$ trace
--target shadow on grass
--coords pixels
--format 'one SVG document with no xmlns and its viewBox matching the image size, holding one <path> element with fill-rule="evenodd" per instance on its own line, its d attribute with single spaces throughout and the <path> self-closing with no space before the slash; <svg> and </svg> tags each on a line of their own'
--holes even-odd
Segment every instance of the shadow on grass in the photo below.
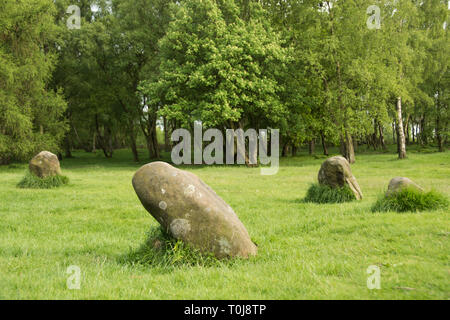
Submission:
<svg viewBox="0 0 450 320">
<path fill-rule="evenodd" d="M 176 269 L 195 267 L 214 267 L 231 266 L 241 259 L 217 259 L 214 255 L 203 253 L 179 240 L 173 238 L 160 227 L 153 227 L 148 233 L 147 239 L 139 248 L 130 250 L 128 253 L 123 255 L 118 258 L 119 263 L 134 266 L 148 267 L 163 273 L 170 272 Z"/>
</svg>

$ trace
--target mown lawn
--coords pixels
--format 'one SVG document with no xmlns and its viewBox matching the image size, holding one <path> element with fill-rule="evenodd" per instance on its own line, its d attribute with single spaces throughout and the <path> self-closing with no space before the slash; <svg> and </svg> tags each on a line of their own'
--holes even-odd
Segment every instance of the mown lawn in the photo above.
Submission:
<svg viewBox="0 0 450 320">
<path fill-rule="evenodd" d="M 394 154 L 366 154 L 357 156 L 357 162 L 352 168 L 364 194 L 362 202 L 328 205 L 306 204 L 301 202 L 310 183 L 315 181 L 322 160 L 304 155 L 281 160 L 281 168 L 277 176 L 261 176 L 259 170 L 236 166 L 228 167 L 191 167 L 187 169 L 198 175 L 233 207 L 259 248 L 258 256 L 249 260 L 214 266 L 159 268 L 128 262 L 126 256 L 140 247 L 145 241 L 149 230 L 157 226 L 157 222 L 144 210 L 132 188 L 131 177 L 141 164 L 134 164 L 127 150 L 116 152 L 114 159 L 104 159 L 101 154 L 75 153 L 76 158 L 64 160 L 61 164 L 64 174 L 70 178 L 70 184 L 54 190 L 26 190 L 15 188 L 25 172 L 26 164 L 0 167 L 0 299 L 351 299 L 450 299 L 449 237 L 450 231 L 449 210 L 415 213 L 371 213 L 370 208 L 393 176 L 406 176 L 428 189 L 433 188 L 450 197 L 450 153 L 409 153 L 407 160 L 399 161 Z M 68 290 L 66 269 L 71 265 L 79 266 L 82 273 L 81 290 Z M 377 264 L 381 269 L 381 290 L 367 289 L 367 267 Z"/>
</svg>

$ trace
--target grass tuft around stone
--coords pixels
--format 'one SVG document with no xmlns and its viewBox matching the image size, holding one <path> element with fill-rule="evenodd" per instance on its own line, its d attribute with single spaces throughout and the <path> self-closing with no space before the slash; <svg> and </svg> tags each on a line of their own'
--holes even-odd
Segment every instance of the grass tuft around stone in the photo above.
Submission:
<svg viewBox="0 0 450 320">
<path fill-rule="evenodd" d="M 309 188 L 306 196 L 303 200 L 303 202 L 309 202 L 322 204 L 329 203 L 339 203 L 350 202 L 356 200 L 356 198 L 350 188 L 346 185 L 340 188 L 333 188 L 329 186 L 316 183 L 313 183 Z"/>
<path fill-rule="evenodd" d="M 65 176 L 59 175 L 43 178 L 38 177 L 30 172 L 28 170 L 27 172 L 21 181 L 17 185 L 18 188 L 27 189 L 50 189 L 59 187 L 63 185 L 68 184 L 69 178 Z"/>
<path fill-rule="evenodd" d="M 128 253 L 119 260 L 125 263 L 129 263 L 133 265 L 141 265 L 159 269 L 168 269 L 184 267 L 192 267 L 196 266 L 205 267 L 215 267 L 233 264 L 236 259 L 218 259 L 212 254 L 204 253 L 196 249 L 180 240 L 175 239 L 160 227 L 155 227 L 150 230 L 146 242 L 137 249 Z"/>
<path fill-rule="evenodd" d="M 372 206 L 372 212 L 384 212 L 388 211 L 401 212 L 416 212 L 420 211 L 444 209 L 448 207 L 448 199 L 443 195 L 435 191 L 424 192 L 413 188 L 404 188 L 403 190 L 393 193 L 388 196 L 384 195 L 380 196 L 376 203 Z"/>
</svg>

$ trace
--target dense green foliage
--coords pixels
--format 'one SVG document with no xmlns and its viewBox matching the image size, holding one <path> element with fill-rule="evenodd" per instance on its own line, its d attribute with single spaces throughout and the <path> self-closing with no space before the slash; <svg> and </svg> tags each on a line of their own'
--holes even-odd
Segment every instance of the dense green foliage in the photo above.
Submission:
<svg viewBox="0 0 450 320">
<path fill-rule="evenodd" d="M 303 200 L 305 202 L 310 202 L 322 204 L 323 203 L 339 203 L 348 202 L 356 200 L 356 198 L 350 188 L 346 185 L 340 188 L 333 188 L 329 186 L 315 183 L 308 188 L 306 196 Z"/>
<path fill-rule="evenodd" d="M 447 209 L 449 203 L 445 196 L 436 191 L 423 192 L 413 188 L 405 188 L 397 192 L 393 193 L 388 196 L 382 195 L 377 201 L 372 208 L 373 212 L 393 211 L 398 212 L 415 212 L 429 210 Z"/>
<path fill-rule="evenodd" d="M 160 42 L 161 54 L 160 78 L 141 89 L 149 95 L 149 104 L 165 106 L 160 113 L 167 116 L 168 120 L 178 120 L 183 126 L 190 128 L 195 120 L 202 120 L 204 127 L 237 127 L 239 121 L 252 119 L 250 126 L 255 127 L 263 125 L 276 125 L 285 114 L 278 95 L 282 89 L 278 80 L 288 60 L 287 51 L 281 47 L 280 37 L 263 21 L 265 17 L 260 9 L 247 21 L 239 17 L 239 8 L 231 1 L 218 2 L 211 0 L 203 1 L 186 1 L 183 6 L 175 10 L 176 14 L 169 26 L 167 33 Z"/>
<path fill-rule="evenodd" d="M 63 114 L 66 108 L 66 103 L 59 89 L 53 89 L 48 86 L 57 58 L 57 51 L 55 45 L 59 31 L 54 22 L 55 8 L 52 1 L 46 0 L 33 0 L 23 1 L 7 0 L 0 3 L 0 164 L 8 163 L 13 160 L 27 160 L 35 153 L 43 150 L 58 151 L 60 143 L 66 132 L 66 126 Z"/>
<path fill-rule="evenodd" d="M 71 0 L 2 1 L 0 13 L 0 163 L 28 159 L 34 152 L 46 149 L 70 156 L 73 149 L 83 149 L 89 152 L 101 149 L 109 159 L 117 148 L 130 147 L 135 161 L 139 161 L 138 146 L 146 146 L 150 158 L 160 158 L 162 143 L 166 152 L 171 147 L 170 136 L 173 130 L 182 127 L 192 130 L 194 121 L 201 120 L 205 128 L 216 128 L 223 131 L 227 128 L 279 128 L 281 133 L 282 155 L 293 154 L 306 142 L 313 154 L 316 142 L 322 142 L 323 153 L 327 155 L 329 146 L 340 146 L 340 151 L 352 164 L 355 160 L 355 147 L 386 149 L 388 143 L 398 143 L 399 157 L 407 144 L 436 145 L 439 151 L 445 151 L 449 135 L 450 42 L 448 36 L 449 11 L 446 1 L 380 0 L 374 4 L 380 9 L 380 28 L 368 28 L 377 11 L 369 11 L 367 0 L 285 0 L 179 0 L 80 0 L 75 3 L 80 9 L 80 29 L 67 28 L 67 21 L 74 13 L 68 10 Z M 165 132 L 162 141 L 157 140 L 161 129 Z"/>
<path fill-rule="evenodd" d="M 25 189 L 50 189 L 59 187 L 68 183 L 69 182 L 69 178 L 65 176 L 59 175 L 51 176 L 43 178 L 38 177 L 30 172 L 28 170 L 27 172 L 21 181 L 17 185 L 17 187 Z"/>
</svg>

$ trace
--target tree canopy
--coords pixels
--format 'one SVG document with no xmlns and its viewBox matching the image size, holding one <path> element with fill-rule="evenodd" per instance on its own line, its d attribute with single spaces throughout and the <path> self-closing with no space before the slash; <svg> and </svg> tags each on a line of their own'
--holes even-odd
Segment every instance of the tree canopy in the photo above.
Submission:
<svg viewBox="0 0 450 320">
<path fill-rule="evenodd" d="M 356 161 L 355 148 L 365 145 L 369 148 L 385 148 L 388 141 L 398 144 L 399 158 L 406 156 L 406 144 L 434 144 L 439 151 L 445 151 L 449 135 L 450 42 L 448 38 L 448 2 L 443 0 L 377 0 L 370 3 L 364 0 L 283 0 L 186 0 L 178 1 L 156 0 L 55 0 L 5 0 L 0 3 L 0 163 L 27 159 L 35 152 L 45 149 L 70 157 L 72 149 L 102 150 L 106 157 L 112 157 L 115 148 L 130 147 L 135 161 L 139 160 L 138 147 L 145 146 L 151 159 L 159 158 L 162 148 L 170 149 L 170 133 L 179 127 L 193 130 L 194 121 L 201 121 L 204 127 L 220 129 L 276 128 L 280 130 L 283 156 L 307 143 L 312 153 L 316 142 L 321 141 L 324 154 L 328 154 L 327 145 L 336 145 L 350 162 Z M 74 15 L 73 4 L 79 8 L 80 28 L 69 28 L 67 20 Z"/>
</svg>

